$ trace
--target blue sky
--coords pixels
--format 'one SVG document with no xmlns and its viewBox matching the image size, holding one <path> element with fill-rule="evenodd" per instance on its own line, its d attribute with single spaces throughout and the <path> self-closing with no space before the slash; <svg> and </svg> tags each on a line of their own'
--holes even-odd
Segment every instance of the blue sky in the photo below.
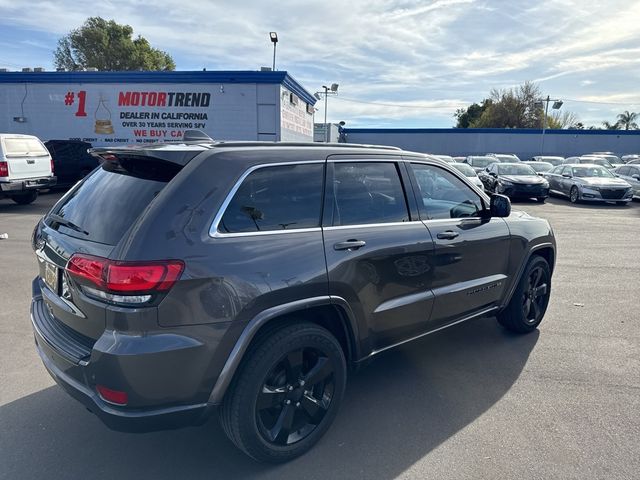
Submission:
<svg viewBox="0 0 640 480">
<path fill-rule="evenodd" d="M 640 112 L 640 1 L 549 0 L 541 1 L 434 0 L 430 1 L 390 0 L 261 1 L 145 0 L 106 0 L 86 2 L 81 0 L 0 0 L 0 66 L 15 70 L 27 65 L 53 69 L 52 54 L 58 38 L 81 24 L 89 16 L 99 16 L 129 24 L 156 47 L 171 53 L 179 70 L 222 69 L 253 70 L 272 63 L 272 49 L 267 32 L 278 31 L 277 70 L 287 70 L 312 93 L 326 83 L 340 83 L 339 96 L 329 98 L 328 116 L 331 121 L 343 120 L 353 127 L 453 127 L 455 109 L 486 98 L 492 88 L 508 88 L 529 80 L 536 81 L 544 93 L 564 100 L 563 110 L 572 110 L 585 125 L 599 125 L 604 119 L 613 122 L 617 113 L 627 110 Z M 324 115 L 320 101 L 316 119 Z"/>
</svg>

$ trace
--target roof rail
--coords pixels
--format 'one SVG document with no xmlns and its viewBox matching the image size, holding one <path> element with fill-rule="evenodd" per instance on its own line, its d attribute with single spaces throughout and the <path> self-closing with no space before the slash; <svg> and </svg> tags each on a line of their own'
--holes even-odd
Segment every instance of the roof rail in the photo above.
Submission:
<svg viewBox="0 0 640 480">
<path fill-rule="evenodd" d="M 211 146 L 220 148 L 229 147 L 250 147 L 254 146 L 277 147 L 290 147 L 343 148 L 352 148 L 371 149 L 388 150 L 401 151 L 401 148 L 393 146 L 363 144 L 341 143 L 304 142 L 281 142 L 259 141 L 216 141 Z"/>
</svg>

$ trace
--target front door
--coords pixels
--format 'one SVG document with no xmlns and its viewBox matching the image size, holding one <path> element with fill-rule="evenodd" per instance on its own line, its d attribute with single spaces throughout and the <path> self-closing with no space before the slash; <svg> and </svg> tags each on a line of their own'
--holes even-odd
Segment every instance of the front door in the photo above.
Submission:
<svg viewBox="0 0 640 480">
<path fill-rule="evenodd" d="M 486 206 L 480 196 L 460 177 L 438 166 L 412 162 L 413 181 L 417 184 L 416 192 L 420 215 L 435 244 L 429 263 L 433 268 L 431 287 L 434 294 L 434 304 L 429 327 L 435 328 L 487 310 L 499 304 L 508 283 L 507 279 L 510 235 L 506 222 L 501 218 L 487 218 L 483 212 Z"/>
<path fill-rule="evenodd" d="M 428 230 L 418 218 L 414 198 L 407 196 L 405 190 L 411 188 L 403 164 L 393 160 L 342 160 L 338 157 L 329 157 L 327 168 L 327 185 L 323 224 L 324 241 L 328 272 L 330 294 L 341 297 L 348 301 L 358 319 L 361 340 L 367 350 L 378 350 L 425 331 L 434 302 L 430 286 L 432 267 L 429 262 L 434 247 Z M 410 212 L 413 205 L 413 217 Z"/>
</svg>

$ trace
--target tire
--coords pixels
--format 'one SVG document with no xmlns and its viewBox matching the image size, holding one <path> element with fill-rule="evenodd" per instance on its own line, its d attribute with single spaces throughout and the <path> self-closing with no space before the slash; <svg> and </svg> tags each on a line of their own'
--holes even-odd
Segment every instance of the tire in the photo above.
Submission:
<svg viewBox="0 0 640 480">
<path fill-rule="evenodd" d="M 551 289 L 551 273 L 550 268 L 546 260 L 540 256 L 534 254 L 529 261 L 508 305 L 497 316 L 498 322 L 508 330 L 517 333 L 529 333 L 536 329 L 544 317 L 549 301 Z"/>
<path fill-rule="evenodd" d="M 546 197 L 539 197 L 538 196 L 537 201 L 540 203 L 544 204 L 546 200 Z"/>
<path fill-rule="evenodd" d="M 579 199 L 579 192 L 578 188 L 575 185 L 571 187 L 571 188 L 569 196 L 569 199 L 571 203 L 578 203 Z"/>
<path fill-rule="evenodd" d="M 37 199 L 38 195 L 38 191 L 32 191 L 27 193 L 14 195 L 11 198 L 14 202 L 20 205 L 27 205 L 33 203 Z"/>
<path fill-rule="evenodd" d="M 261 338 L 249 351 L 226 395 L 220 410 L 220 418 L 223 429 L 229 438 L 238 448 L 257 461 L 276 463 L 286 462 L 301 455 L 311 448 L 324 434 L 335 418 L 344 393 L 346 381 L 346 364 L 344 354 L 338 341 L 328 330 L 307 322 L 282 327 Z M 313 375 L 317 381 L 311 380 Z"/>
</svg>

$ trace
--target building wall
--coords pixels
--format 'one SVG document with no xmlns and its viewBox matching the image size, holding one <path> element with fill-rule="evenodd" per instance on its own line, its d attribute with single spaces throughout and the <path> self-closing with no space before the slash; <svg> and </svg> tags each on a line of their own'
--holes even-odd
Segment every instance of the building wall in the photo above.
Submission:
<svg viewBox="0 0 640 480">
<path fill-rule="evenodd" d="M 542 154 L 568 156 L 577 155 L 597 151 L 611 151 L 619 154 L 640 153 L 640 131 L 580 130 L 546 130 L 544 137 L 544 151 L 542 144 L 542 130 L 500 129 L 345 129 L 347 142 L 352 143 L 375 144 L 397 146 L 410 151 L 458 156 L 475 155 L 490 153 L 515 153 L 523 159 Z"/>
<path fill-rule="evenodd" d="M 300 140 L 311 141 L 313 137 L 313 97 L 285 72 L 240 72 L 88 72 L 0 73 L 0 132 L 33 134 L 44 140 L 57 139 L 80 139 L 97 146 L 142 143 L 181 139 L 186 129 L 202 130 L 215 140 Z M 280 101 L 286 93 L 286 103 Z"/>
</svg>

